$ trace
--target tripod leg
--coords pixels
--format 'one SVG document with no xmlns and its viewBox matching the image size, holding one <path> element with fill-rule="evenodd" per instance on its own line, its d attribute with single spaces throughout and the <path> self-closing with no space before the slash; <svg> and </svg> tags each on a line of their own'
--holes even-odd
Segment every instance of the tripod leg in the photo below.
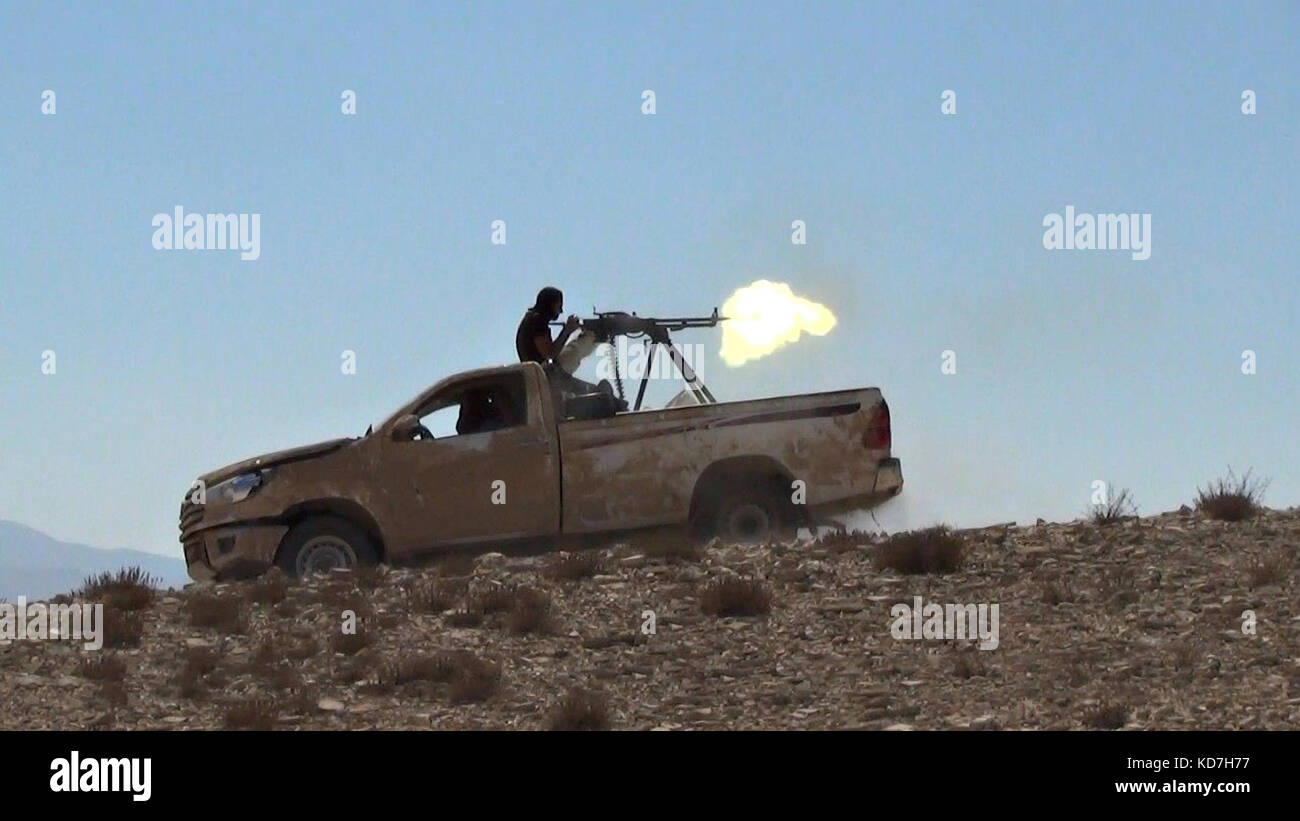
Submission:
<svg viewBox="0 0 1300 821">
<path fill-rule="evenodd" d="M 640 410 L 645 392 L 651 375 L 656 342 L 651 342 L 648 347 L 646 370 L 638 390 L 634 410 Z"/>
<path fill-rule="evenodd" d="M 690 367 L 681 353 L 674 345 L 668 344 L 668 348 L 671 359 L 682 374 L 687 386 L 702 404 L 716 403 L 716 400 L 706 386 L 699 380 L 698 376 Z"/>
</svg>

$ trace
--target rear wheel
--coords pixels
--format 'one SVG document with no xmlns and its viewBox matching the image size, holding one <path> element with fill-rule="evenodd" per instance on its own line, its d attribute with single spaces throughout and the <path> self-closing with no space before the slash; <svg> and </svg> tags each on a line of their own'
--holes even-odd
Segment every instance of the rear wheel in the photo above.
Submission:
<svg viewBox="0 0 1300 821">
<path fill-rule="evenodd" d="M 794 513 L 785 499 L 768 490 L 756 488 L 732 492 L 723 497 L 714 510 L 712 534 L 728 542 L 745 543 L 761 543 L 773 540 L 788 540 L 796 534 L 796 525 Z"/>
<path fill-rule="evenodd" d="M 318 516 L 303 521 L 293 527 L 286 536 L 276 557 L 276 564 L 289 575 L 299 577 L 340 568 L 353 568 L 378 563 L 378 552 L 369 536 L 352 522 L 334 516 Z"/>
</svg>

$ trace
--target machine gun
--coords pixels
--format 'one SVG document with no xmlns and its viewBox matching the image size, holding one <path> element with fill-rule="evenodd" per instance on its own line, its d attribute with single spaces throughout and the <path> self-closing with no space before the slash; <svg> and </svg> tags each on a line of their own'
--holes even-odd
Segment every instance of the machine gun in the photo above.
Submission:
<svg viewBox="0 0 1300 821">
<path fill-rule="evenodd" d="M 580 319 L 579 329 L 592 333 L 597 343 L 613 343 L 616 336 L 623 336 L 632 339 L 645 338 L 648 350 L 646 372 L 641 381 L 633 410 L 640 409 L 651 373 L 656 346 L 662 345 L 682 375 L 687 387 L 700 404 L 717 403 L 715 397 L 702 382 L 670 339 L 669 332 L 693 328 L 716 327 L 719 322 L 728 318 L 720 316 L 716 307 L 708 317 L 683 317 L 663 318 L 641 317 L 634 313 L 618 312 L 595 312 L 594 317 Z M 618 369 L 618 358 L 614 357 L 614 376 L 619 399 L 624 399 L 622 379 Z M 560 321 L 551 325 L 564 325 Z"/>
</svg>

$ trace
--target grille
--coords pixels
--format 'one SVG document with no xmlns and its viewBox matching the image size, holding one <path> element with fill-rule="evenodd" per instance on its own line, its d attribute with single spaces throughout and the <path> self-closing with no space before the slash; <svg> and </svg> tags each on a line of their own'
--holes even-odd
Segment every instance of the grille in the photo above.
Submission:
<svg viewBox="0 0 1300 821">
<path fill-rule="evenodd" d="M 195 503 L 190 499 L 188 492 L 181 505 L 179 526 L 182 533 L 183 534 L 201 521 L 203 517 L 203 511 L 202 506 Z"/>
<path fill-rule="evenodd" d="M 184 543 L 184 553 L 187 564 L 206 564 L 206 554 L 204 548 L 202 538 L 192 538 Z"/>
</svg>

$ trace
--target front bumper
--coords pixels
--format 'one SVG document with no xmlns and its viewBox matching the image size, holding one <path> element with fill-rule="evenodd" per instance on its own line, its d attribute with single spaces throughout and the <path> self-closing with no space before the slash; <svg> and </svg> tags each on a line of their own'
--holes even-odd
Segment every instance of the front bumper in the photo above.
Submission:
<svg viewBox="0 0 1300 821">
<path fill-rule="evenodd" d="M 285 525 L 271 524 L 234 524 L 215 527 L 186 534 L 182 538 L 187 569 L 190 577 L 198 581 L 222 580 L 255 576 L 265 571 L 273 563 L 280 541 L 289 528 Z"/>
</svg>

